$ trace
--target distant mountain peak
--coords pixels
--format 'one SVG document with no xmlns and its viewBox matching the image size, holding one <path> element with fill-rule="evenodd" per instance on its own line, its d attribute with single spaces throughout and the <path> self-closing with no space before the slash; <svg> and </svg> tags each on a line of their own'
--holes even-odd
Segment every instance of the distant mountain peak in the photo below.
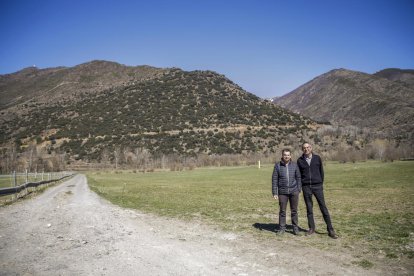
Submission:
<svg viewBox="0 0 414 276">
<path fill-rule="evenodd" d="M 280 98 L 274 98 L 275 103 L 292 111 L 309 117 L 317 121 L 329 122 L 341 125 L 353 125 L 375 129 L 390 133 L 399 133 L 404 132 L 413 133 L 414 129 L 412 122 L 414 115 L 414 89 L 410 86 L 411 76 L 411 70 L 400 70 L 388 69 L 372 75 L 365 73 L 341 68 L 332 70 L 315 78 Z M 380 77 L 385 74 L 389 78 Z"/>
</svg>

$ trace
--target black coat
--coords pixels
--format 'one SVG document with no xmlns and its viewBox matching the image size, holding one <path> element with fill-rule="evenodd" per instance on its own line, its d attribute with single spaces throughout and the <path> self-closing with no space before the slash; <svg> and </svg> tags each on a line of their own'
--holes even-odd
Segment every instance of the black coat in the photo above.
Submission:
<svg viewBox="0 0 414 276">
<path fill-rule="evenodd" d="M 321 156 L 315 155 L 317 154 L 312 154 L 311 165 L 308 164 L 304 155 L 298 158 L 297 162 L 300 172 L 303 186 L 307 185 L 322 184 L 324 181 L 324 173 L 322 161 L 320 157 Z"/>
</svg>

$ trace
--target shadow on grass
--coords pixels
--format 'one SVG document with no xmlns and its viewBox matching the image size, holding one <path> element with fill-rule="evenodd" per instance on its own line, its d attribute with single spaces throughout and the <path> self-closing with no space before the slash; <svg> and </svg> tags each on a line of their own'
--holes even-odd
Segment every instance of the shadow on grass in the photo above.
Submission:
<svg viewBox="0 0 414 276">
<path fill-rule="evenodd" d="M 271 223 L 270 224 L 266 223 L 254 223 L 252 226 L 257 229 L 261 231 L 265 230 L 270 232 L 277 233 L 280 227 L 279 224 Z M 293 226 L 291 225 L 286 225 L 286 229 L 289 233 L 293 234 Z M 302 232 L 307 232 L 307 230 L 300 227 L 299 226 L 299 231 Z"/>
</svg>

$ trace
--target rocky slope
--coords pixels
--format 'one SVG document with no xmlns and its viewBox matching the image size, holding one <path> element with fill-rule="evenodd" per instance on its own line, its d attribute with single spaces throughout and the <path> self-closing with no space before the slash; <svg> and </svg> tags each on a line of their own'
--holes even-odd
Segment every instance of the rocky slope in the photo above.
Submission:
<svg viewBox="0 0 414 276">
<path fill-rule="evenodd" d="M 35 102 L 48 103 L 70 98 L 73 102 L 80 98 L 79 95 L 101 91 L 112 87 L 116 87 L 130 81 L 141 81 L 157 77 L 169 69 L 163 69 L 147 66 L 136 66 L 138 67 L 125 66 L 114 62 L 102 61 L 97 60 L 72 67 L 61 67 L 41 69 L 34 67 L 29 67 L 12 74 L 0 75 L 0 108 L 3 109 L 17 104 Z"/>
<path fill-rule="evenodd" d="M 409 81 L 409 73 L 399 74 L 388 71 L 383 71 L 374 75 L 343 69 L 337 69 L 319 76 L 282 97 L 275 98 L 274 102 L 279 105 L 318 121 L 328 122 L 341 125 L 353 125 L 381 131 L 389 135 L 403 139 L 411 139 L 414 129 L 413 123 L 414 113 L 414 90 L 407 85 L 401 83 L 401 80 Z"/>
<path fill-rule="evenodd" d="M 399 83 L 408 87 L 414 89 L 414 70 L 406 70 L 395 68 L 388 68 L 375 73 L 374 75 L 380 77 L 385 78 L 389 80 L 399 82 Z"/>
</svg>

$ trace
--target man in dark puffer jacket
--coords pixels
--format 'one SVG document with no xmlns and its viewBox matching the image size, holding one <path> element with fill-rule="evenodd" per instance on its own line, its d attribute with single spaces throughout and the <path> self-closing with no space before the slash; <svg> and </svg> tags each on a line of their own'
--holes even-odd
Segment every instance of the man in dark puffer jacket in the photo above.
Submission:
<svg viewBox="0 0 414 276">
<path fill-rule="evenodd" d="M 286 227 L 286 211 L 287 203 L 289 200 L 291 212 L 291 218 L 293 226 L 293 235 L 299 235 L 298 220 L 298 214 L 297 212 L 298 208 L 299 194 L 301 191 L 301 178 L 298 166 L 295 162 L 291 161 L 291 153 L 289 149 L 284 149 L 282 152 L 282 160 L 276 163 L 274 169 L 272 176 L 272 191 L 274 199 L 279 201 L 279 229 L 278 234 L 284 234 Z"/>
<path fill-rule="evenodd" d="M 315 224 L 313 214 L 313 203 L 312 196 L 314 195 L 317 201 L 327 227 L 329 237 L 336 239 L 338 238 L 333 228 L 329 212 L 326 206 L 325 202 L 323 189 L 324 175 L 323 165 L 320 156 L 312 153 L 312 146 L 308 143 L 303 143 L 302 146 L 303 155 L 297 160 L 297 164 L 300 170 L 302 180 L 304 200 L 306 205 L 309 230 L 307 234 L 310 235 L 315 232 Z"/>
</svg>

